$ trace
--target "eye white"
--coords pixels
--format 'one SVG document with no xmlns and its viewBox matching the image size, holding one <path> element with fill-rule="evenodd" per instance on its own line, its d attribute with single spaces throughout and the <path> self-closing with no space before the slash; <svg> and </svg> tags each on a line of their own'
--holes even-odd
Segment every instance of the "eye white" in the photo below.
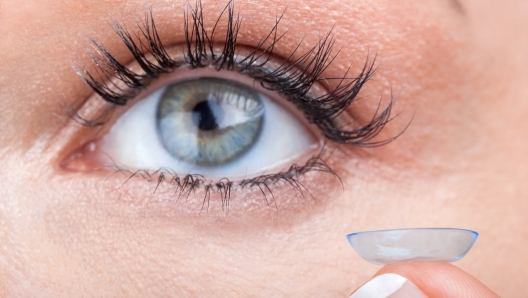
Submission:
<svg viewBox="0 0 528 298">
<path fill-rule="evenodd" d="M 171 155 L 164 147 L 159 137 L 156 124 L 156 117 L 158 104 L 167 87 L 164 87 L 154 92 L 134 105 L 118 119 L 101 141 L 101 152 L 119 167 L 129 170 L 143 170 L 154 171 L 162 169 L 181 175 L 190 174 L 198 174 L 208 177 L 245 177 L 265 173 L 276 169 L 319 145 L 302 122 L 281 106 L 261 93 L 261 100 L 264 107 L 264 119 L 261 133 L 253 145 L 248 151 L 238 158 L 222 165 L 211 167 L 200 166 L 180 160 Z"/>
</svg>

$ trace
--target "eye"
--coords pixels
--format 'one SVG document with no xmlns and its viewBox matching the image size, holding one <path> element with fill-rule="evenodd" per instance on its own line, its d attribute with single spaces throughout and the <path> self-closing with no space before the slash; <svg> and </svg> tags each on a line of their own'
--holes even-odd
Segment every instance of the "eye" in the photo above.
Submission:
<svg viewBox="0 0 528 298">
<path fill-rule="evenodd" d="M 126 67 L 102 45 L 94 40 L 94 51 L 89 53 L 95 69 L 90 71 L 83 65 L 74 66 L 77 73 L 94 92 L 94 99 L 101 99 L 109 105 L 107 110 L 88 100 L 86 111 L 91 117 L 85 118 L 76 109 L 70 108 L 72 118 L 88 126 L 103 126 L 106 133 L 87 143 L 88 137 L 81 137 L 83 146 L 75 151 L 60 164 L 67 170 L 87 171 L 110 167 L 131 174 L 126 181 L 137 175 L 148 178 L 157 177 L 158 185 L 164 180 L 175 186 L 179 195 L 188 195 L 198 188 L 203 190 L 202 208 L 212 192 L 217 192 L 222 199 L 222 208 L 229 205 L 230 190 L 247 191 L 262 194 L 269 208 L 268 196 L 273 197 L 274 186 L 281 189 L 291 187 L 296 196 L 313 197 L 312 192 L 303 184 L 305 179 L 315 179 L 317 173 L 334 178 L 338 175 L 326 161 L 325 152 L 338 152 L 340 148 L 324 151 L 321 140 L 330 145 L 337 143 L 354 146 L 372 147 L 386 144 L 398 136 L 379 141 L 376 137 L 391 119 L 392 100 L 385 109 L 376 109 L 371 118 L 362 113 L 357 117 L 348 109 L 365 83 L 374 75 L 375 60 L 368 57 L 355 76 L 349 68 L 340 76 L 324 76 L 339 53 L 333 54 L 335 40 L 330 33 L 307 49 L 301 51 L 303 40 L 296 46 L 286 42 L 285 49 L 292 49 L 282 53 L 277 49 L 285 34 L 279 32 L 280 16 L 269 33 L 259 39 L 246 34 L 247 46 L 238 37 L 241 27 L 241 19 L 234 10 L 233 1 L 229 3 L 216 20 L 208 26 L 199 1 L 196 7 L 187 9 L 184 18 L 184 40 L 180 47 L 165 48 L 151 13 L 137 23 L 138 31 L 130 33 L 126 27 L 115 21 L 114 29 L 134 58 L 132 65 Z M 107 117 L 115 107 L 128 105 L 133 99 L 134 103 L 106 129 Z M 225 37 L 218 42 L 220 23 L 226 18 Z"/>
<path fill-rule="evenodd" d="M 299 118 L 265 94 L 266 90 L 259 90 L 234 80 L 215 77 L 197 77 L 174 82 L 153 92 L 125 112 L 115 123 L 101 141 L 99 146 L 102 153 L 119 167 L 131 170 L 162 169 L 178 174 L 196 173 L 204 176 L 221 177 L 233 177 L 257 174 L 286 164 L 311 149 L 317 148 L 319 144 L 316 139 Z"/>
</svg>

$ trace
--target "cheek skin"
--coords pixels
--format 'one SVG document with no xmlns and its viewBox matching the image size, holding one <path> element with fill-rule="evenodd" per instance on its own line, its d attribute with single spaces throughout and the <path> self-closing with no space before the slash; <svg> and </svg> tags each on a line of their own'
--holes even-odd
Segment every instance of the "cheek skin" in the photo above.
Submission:
<svg viewBox="0 0 528 298">
<path fill-rule="evenodd" d="M 390 227 L 449 226 L 473 228 L 484 233 L 476 247 L 460 266 L 508 297 L 513 297 L 482 264 L 486 260 L 506 275 L 515 267 L 512 260 L 492 258 L 504 243 L 492 238 L 515 238 L 506 232 L 512 223 L 525 223 L 515 211 L 497 207 L 492 199 L 498 197 L 510 203 L 508 193 L 489 186 L 498 183 L 492 178 L 474 172 L 491 167 L 487 155 L 480 148 L 491 130 L 474 129 L 475 123 L 486 124 L 474 103 L 486 96 L 475 78 L 480 72 L 467 67 L 471 63 L 458 58 L 469 48 L 467 34 L 456 17 L 432 4 L 396 3 L 392 1 L 356 1 L 348 6 L 343 1 L 291 2 L 282 25 L 291 30 L 290 49 L 308 31 L 325 33 L 335 24 L 334 33 L 342 52 L 328 74 L 337 76 L 352 63 L 354 72 L 361 67 L 367 52 L 376 50 L 381 68 L 373 81 L 369 82 L 360 96 L 369 96 L 354 106 L 355 111 L 374 110 L 379 95 L 383 94 L 385 104 L 391 89 L 399 95 L 398 110 L 404 112 L 379 137 L 394 136 L 405 126 L 415 111 L 411 126 L 401 138 L 389 145 L 373 149 L 338 149 L 333 157 L 344 182 L 343 187 L 322 176 L 307 177 L 316 197 L 330 198 L 319 203 L 311 202 L 295 205 L 303 208 L 268 210 L 262 201 L 249 212 L 224 216 L 217 200 L 211 211 L 220 216 L 192 215 L 157 206 L 159 196 L 152 196 L 152 183 L 128 184 L 115 193 L 123 179 L 111 179 L 105 183 L 96 175 L 59 173 L 54 163 L 68 141 L 52 138 L 68 121 L 57 104 L 56 98 L 87 98 L 91 93 L 72 72 L 69 61 L 84 53 L 76 44 L 85 44 L 89 35 L 101 39 L 114 52 L 125 52 L 107 25 L 108 16 L 142 13 L 149 4 L 126 1 L 45 2 L 28 7 L 11 2 L 2 4 L 2 14 L 10 19 L 0 27 L 5 38 L 0 39 L 0 63 L 5 71 L 17 75 L 0 77 L 2 89 L 0 116 L 9 123 L 3 131 L 0 154 L 5 171 L 0 171 L 0 243 L 1 276 L 0 290 L 20 291 L 54 295 L 59 290 L 67 296 L 90 291 L 94 296 L 187 295 L 245 296 L 257 293 L 262 296 L 347 296 L 379 269 L 362 261 L 348 246 L 344 235 L 353 231 Z M 273 23 L 276 3 L 241 2 L 236 4 L 243 13 L 247 34 L 262 35 L 269 32 L 260 19 Z M 160 26 L 181 26 L 171 19 L 172 11 L 180 12 L 179 5 L 171 1 L 151 3 L 154 8 L 160 7 Z M 297 199 L 292 192 L 278 190 L 278 196 L 284 201 Z M 200 208 L 201 196 L 197 193 L 191 197 L 190 208 Z M 505 218 L 504 222 L 492 222 L 486 218 L 491 209 L 493 217 Z M 492 197 L 474 189 L 483 184 Z M 318 39 L 311 35 L 306 38 L 308 46 Z M 27 32 L 18 39 L 8 32 Z M 513 183 L 504 178 L 504 186 L 511 190 Z M 245 197 L 235 197 L 235 203 L 243 204 Z M 350 112 L 359 119 L 371 117 Z M 215 17 L 221 4 L 211 10 Z M 41 32 L 62 32 L 46 35 Z"/>
</svg>

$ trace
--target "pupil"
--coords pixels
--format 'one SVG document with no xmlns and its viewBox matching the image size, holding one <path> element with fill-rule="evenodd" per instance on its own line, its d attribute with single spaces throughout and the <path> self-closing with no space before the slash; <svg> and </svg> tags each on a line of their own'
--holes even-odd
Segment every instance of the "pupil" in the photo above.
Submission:
<svg viewBox="0 0 528 298">
<path fill-rule="evenodd" d="M 214 101 L 202 101 L 195 106 L 193 110 L 193 120 L 196 126 L 201 130 L 208 131 L 216 129 L 219 127 L 218 122 L 219 118 L 221 118 L 222 111 L 221 106 Z"/>
</svg>

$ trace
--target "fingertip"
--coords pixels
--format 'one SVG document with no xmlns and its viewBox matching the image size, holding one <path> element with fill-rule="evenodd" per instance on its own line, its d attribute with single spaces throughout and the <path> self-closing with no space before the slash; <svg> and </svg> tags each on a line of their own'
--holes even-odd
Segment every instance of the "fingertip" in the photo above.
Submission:
<svg viewBox="0 0 528 298">
<path fill-rule="evenodd" d="M 374 277 L 385 274 L 396 274 L 404 277 L 415 285 L 430 298 L 441 297 L 471 297 L 494 298 L 499 297 L 487 287 L 475 278 L 457 267 L 448 263 L 440 262 L 423 262 L 421 263 L 407 263 L 387 265 L 378 271 Z"/>
</svg>

